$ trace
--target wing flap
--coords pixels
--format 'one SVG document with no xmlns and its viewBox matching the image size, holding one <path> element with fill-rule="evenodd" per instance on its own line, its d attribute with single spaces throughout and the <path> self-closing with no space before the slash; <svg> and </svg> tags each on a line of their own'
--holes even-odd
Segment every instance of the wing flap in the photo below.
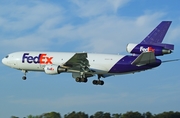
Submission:
<svg viewBox="0 0 180 118">
<path fill-rule="evenodd" d="M 140 54 L 131 64 L 133 65 L 140 66 L 152 63 L 154 63 L 156 60 L 154 53 L 155 52 L 144 52 Z"/>
</svg>

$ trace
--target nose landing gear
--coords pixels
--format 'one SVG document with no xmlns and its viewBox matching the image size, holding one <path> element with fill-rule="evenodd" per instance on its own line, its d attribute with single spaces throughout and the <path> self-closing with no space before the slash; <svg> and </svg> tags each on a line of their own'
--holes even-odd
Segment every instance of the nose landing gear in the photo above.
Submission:
<svg viewBox="0 0 180 118">
<path fill-rule="evenodd" d="M 28 71 L 26 70 L 22 70 L 22 71 L 24 74 L 25 75 L 21 78 L 24 80 L 26 80 L 27 79 L 26 74 Z"/>
</svg>

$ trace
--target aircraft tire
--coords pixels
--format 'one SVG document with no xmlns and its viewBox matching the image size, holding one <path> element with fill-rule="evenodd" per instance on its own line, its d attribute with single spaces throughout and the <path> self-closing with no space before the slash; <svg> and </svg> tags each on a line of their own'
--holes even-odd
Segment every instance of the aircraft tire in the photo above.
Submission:
<svg viewBox="0 0 180 118">
<path fill-rule="evenodd" d="M 98 81 L 97 80 L 93 80 L 93 82 L 91 82 L 95 85 L 98 85 Z"/>
<path fill-rule="evenodd" d="M 25 80 L 27 79 L 26 76 L 23 76 L 22 79 Z"/>
<path fill-rule="evenodd" d="M 104 81 L 99 81 L 99 85 L 104 85 Z"/>
<path fill-rule="evenodd" d="M 81 78 L 77 77 L 76 80 L 76 82 L 81 82 Z"/>
<path fill-rule="evenodd" d="M 95 80 L 94 79 L 92 83 L 95 85 L 104 85 L 104 81 Z"/>
<path fill-rule="evenodd" d="M 82 78 L 82 82 L 86 83 L 88 80 L 87 78 Z"/>
</svg>

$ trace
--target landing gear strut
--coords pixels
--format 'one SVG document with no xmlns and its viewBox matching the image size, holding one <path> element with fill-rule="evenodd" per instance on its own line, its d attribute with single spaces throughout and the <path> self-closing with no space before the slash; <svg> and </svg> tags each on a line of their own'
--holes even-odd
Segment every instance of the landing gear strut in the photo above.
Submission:
<svg viewBox="0 0 180 118">
<path fill-rule="evenodd" d="M 99 75 L 98 76 L 98 80 L 93 80 L 92 84 L 93 83 L 95 85 L 104 85 L 104 81 L 103 81 L 99 79 L 103 76 Z"/>
<path fill-rule="evenodd" d="M 25 75 L 21 78 L 24 80 L 28 79 L 26 77 L 27 70 L 23 70 L 22 71 L 24 74 Z"/>
</svg>

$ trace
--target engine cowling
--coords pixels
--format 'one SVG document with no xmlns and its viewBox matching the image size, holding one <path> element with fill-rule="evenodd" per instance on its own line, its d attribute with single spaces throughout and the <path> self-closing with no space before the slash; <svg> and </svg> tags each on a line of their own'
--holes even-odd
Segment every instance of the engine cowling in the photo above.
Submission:
<svg viewBox="0 0 180 118">
<path fill-rule="evenodd" d="M 60 74 L 61 72 L 65 72 L 68 70 L 63 68 L 62 68 L 58 65 L 46 65 L 44 69 L 45 73 L 48 74 L 54 75 L 55 74 Z"/>
<path fill-rule="evenodd" d="M 127 45 L 127 52 L 134 54 L 141 54 L 143 52 L 154 52 L 155 56 L 160 56 L 165 54 L 169 54 L 173 52 L 169 49 L 166 49 L 162 46 L 153 45 L 143 44 L 133 44 L 131 43 Z"/>
</svg>

